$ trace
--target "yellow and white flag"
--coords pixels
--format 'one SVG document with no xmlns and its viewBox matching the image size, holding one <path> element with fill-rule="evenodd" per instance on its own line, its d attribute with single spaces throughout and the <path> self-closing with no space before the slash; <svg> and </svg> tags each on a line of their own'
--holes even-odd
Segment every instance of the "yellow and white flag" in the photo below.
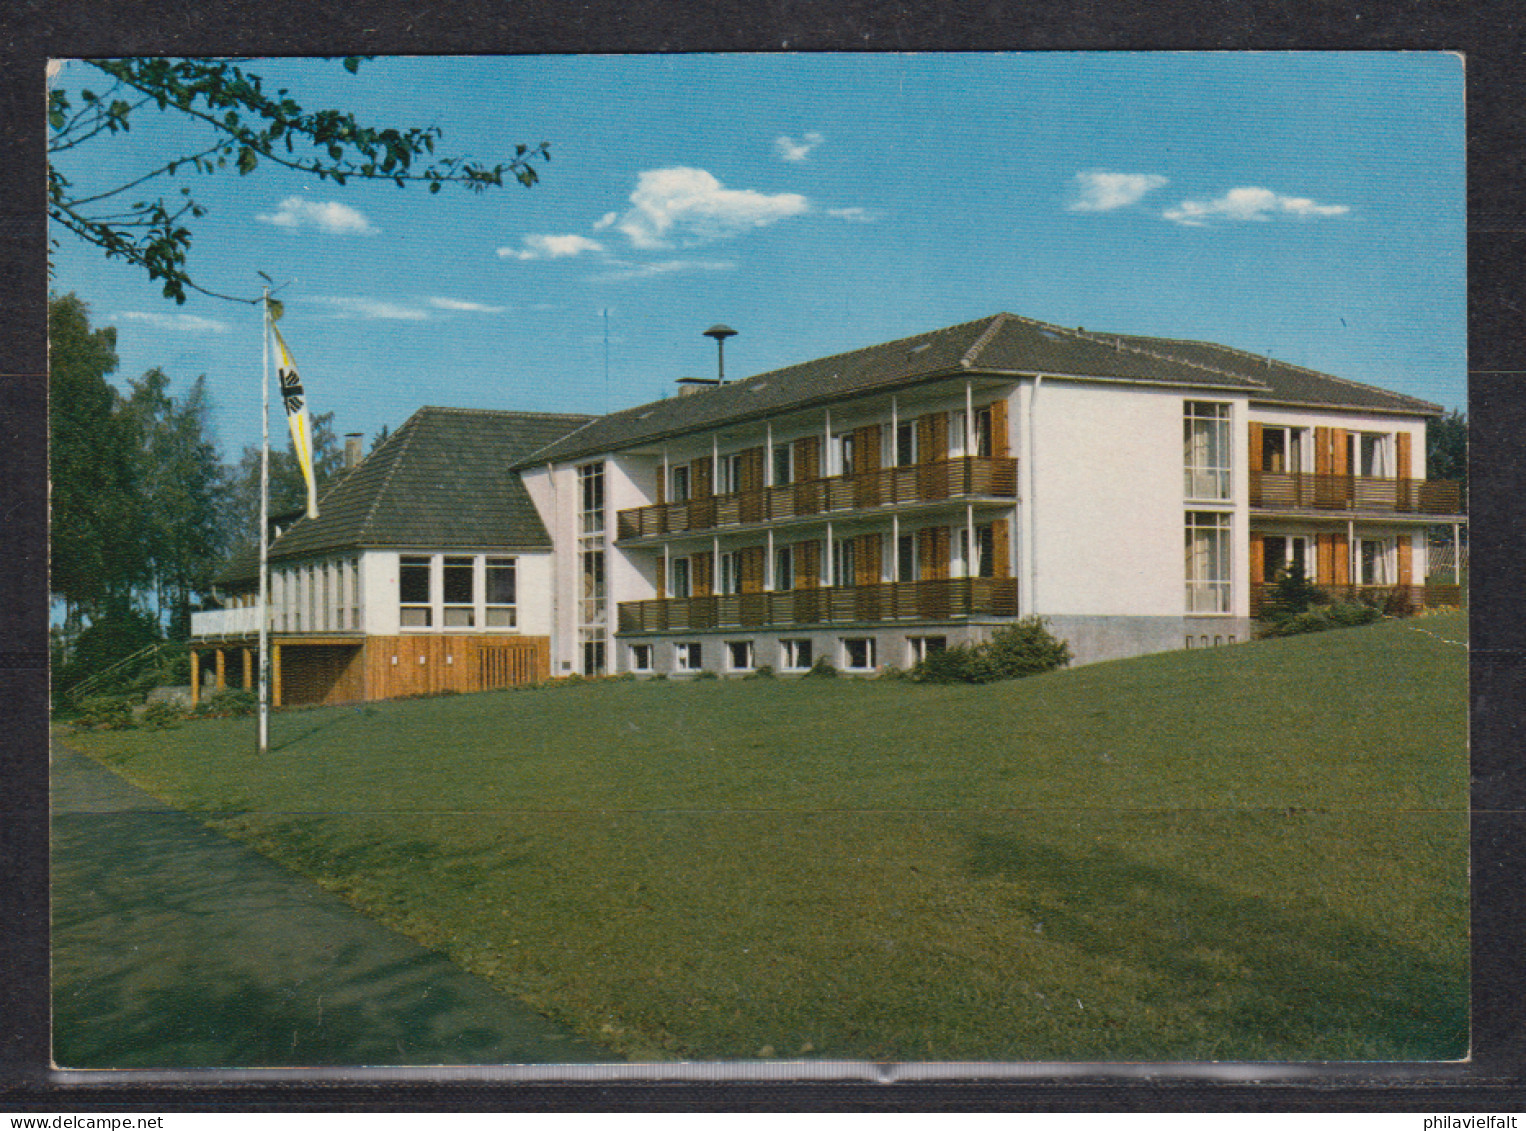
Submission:
<svg viewBox="0 0 1526 1131">
<path fill-rule="evenodd" d="M 277 346 L 279 383 L 295 454 L 305 480 L 307 489 L 307 515 L 311 520 L 319 517 L 310 423 L 305 394 L 297 369 L 284 340 L 272 321 L 271 329 Z"/>
</svg>

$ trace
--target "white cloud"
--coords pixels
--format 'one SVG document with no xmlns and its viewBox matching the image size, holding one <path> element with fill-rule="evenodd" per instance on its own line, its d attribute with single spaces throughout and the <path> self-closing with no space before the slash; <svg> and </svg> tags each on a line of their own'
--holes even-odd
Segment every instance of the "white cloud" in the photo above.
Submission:
<svg viewBox="0 0 1526 1131">
<path fill-rule="evenodd" d="M 630 200 L 633 206 L 620 217 L 615 226 L 639 249 L 669 248 L 676 243 L 687 246 L 738 235 L 750 228 L 761 227 L 810 211 L 811 206 L 806 197 L 793 193 L 767 194 L 751 190 L 727 189 L 709 172 L 696 168 L 675 167 L 641 172 Z"/>
<path fill-rule="evenodd" d="M 819 132 L 810 131 L 798 142 L 784 134 L 775 139 L 774 146 L 779 157 L 786 162 L 802 162 L 806 160 L 811 151 L 822 144 L 825 139 Z"/>
<path fill-rule="evenodd" d="M 566 258 L 589 252 L 601 252 L 605 249 L 598 241 L 576 234 L 557 235 L 533 234 L 522 237 L 523 248 L 501 247 L 496 250 L 500 257 L 527 260 Z"/>
<path fill-rule="evenodd" d="M 176 331 L 221 333 L 229 330 L 226 322 L 184 313 L 126 311 L 110 315 L 110 321 L 135 322 L 161 329 Z"/>
<path fill-rule="evenodd" d="M 735 264 L 729 261 L 697 260 L 667 260 L 636 265 L 625 264 L 616 262 L 615 269 L 590 277 L 590 281 L 599 283 L 627 281 L 665 275 L 703 271 L 721 271 L 734 269 Z"/>
<path fill-rule="evenodd" d="M 354 296 L 312 296 L 311 300 L 329 307 L 337 318 L 358 318 L 372 320 L 422 321 L 430 318 L 429 312 L 421 307 Z"/>
<path fill-rule="evenodd" d="M 1076 194 L 1066 206 L 1068 211 L 1087 212 L 1110 211 L 1133 204 L 1150 192 L 1167 184 L 1167 178 L 1153 174 L 1129 174 L 1092 170 L 1075 174 Z"/>
<path fill-rule="evenodd" d="M 594 230 L 602 230 L 614 224 L 619 218 L 619 212 L 611 211 L 606 213 L 597 221 L 593 225 Z"/>
<path fill-rule="evenodd" d="M 256 215 L 256 219 L 291 231 L 309 229 L 336 235 L 373 235 L 377 230 L 361 212 L 347 205 L 337 202 L 312 201 L 294 196 L 284 199 L 273 213 Z"/>
<path fill-rule="evenodd" d="M 1283 196 L 1264 188 L 1244 186 L 1233 188 L 1218 198 L 1206 201 L 1184 200 L 1177 206 L 1162 213 L 1163 218 L 1188 226 L 1205 226 L 1214 221 L 1266 221 L 1280 215 L 1304 219 L 1345 215 L 1350 211 L 1349 206 L 1321 204 L 1309 198 Z"/>
<path fill-rule="evenodd" d="M 858 207 L 845 207 L 841 208 L 830 208 L 825 210 L 827 215 L 835 218 L 858 222 L 873 222 L 877 217 L 864 208 Z"/>
<path fill-rule="evenodd" d="M 427 300 L 429 305 L 438 309 L 467 312 L 500 313 L 505 311 L 506 307 L 486 304 L 446 297 L 434 296 Z"/>
</svg>

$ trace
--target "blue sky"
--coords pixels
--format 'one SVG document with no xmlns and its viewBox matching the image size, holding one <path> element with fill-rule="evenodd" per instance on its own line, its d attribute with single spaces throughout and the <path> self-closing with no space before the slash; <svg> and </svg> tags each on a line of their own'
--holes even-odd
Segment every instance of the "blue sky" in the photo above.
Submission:
<svg viewBox="0 0 1526 1131">
<path fill-rule="evenodd" d="M 1462 61 L 1445 53 L 1239 54 L 831 55 L 375 59 L 349 77 L 335 61 L 267 60 L 247 65 L 310 109 L 341 105 L 374 124 L 442 127 L 441 151 L 500 161 L 519 142 L 549 141 L 553 156 L 539 185 L 474 194 L 312 181 L 273 167 L 190 180 L 209 213 L 195 224 L 190 264 L 198 282 L 217 290 L 257 294 L 259 269 L 286 283 L 284 328 L 316 412 L 335 410 L 339 432 L 395 427 L 421 404 L 599 413 L 670 394 L 675 377 L 713 375 L 716 350 L 701 331 L 719 321 L 740 331 L 727 345 L 727 374 L 736 377 L 1004 311 L 1088 329 L 1212 340 L 1461 408 L 1465 402 L 1464 114 Z M 260 333 L 256 309 L 196 296 L 176 307 L 141 275 L 58 232 L 53 288 L 78 293 L 119 334 L 120 382 L 160 365 L 178 388 L 206 373 L 220 441 L 228 458 L 258 436 Z M 60 166 L 83 187 L 114 185 L 205 140 L 168 116 L 141 111 L 131 134 L 77 150 Z M 101 75 L 76 62 L 54 81 L 103 89 Z"/>
</svg>

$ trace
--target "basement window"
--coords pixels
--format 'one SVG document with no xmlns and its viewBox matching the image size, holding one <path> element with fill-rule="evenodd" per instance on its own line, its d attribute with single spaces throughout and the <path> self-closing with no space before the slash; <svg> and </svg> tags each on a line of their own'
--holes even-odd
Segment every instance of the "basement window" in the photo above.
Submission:
<svg viewBox="0 0 1526 1131">
<path fill-rule="evenodd" d="M 799 671 L 809 669 L 813 663 L 812 650 L 812 642 L 808 639 L 785 639 L 780 641 L 781 669 L 791 671 Z"/>
<path fill-rule="evenodd" d="M 924 661 L 928 655 L 946 650 L 947 646 L 947 640 L 945 636 L 912 636 L 907 638 L 908 650 L 908 660 L 911 666 Z"/>
<path fill-rule="evenodd" d="M 875 640 L 871 638 L 844 638 L 842 642 L 844 666 L 847 671 L 865 671 L 872 670 L 876 667 L 875 652 Z"/>
<path fill-rule="evenodd" d="M 430 597 L 431 558 L 427 556 L 405 556 L 400 556 L 399 575 L 400 627 L 408 628 L 430 627 L 432 623 L 432 611 Z"/>
<path fill-rule="evenodd" d="M 740 641 L 728 641 L 726 645 L 728 670 L 742 672 L 753 670 L 753 644 L 749 639 Z"/>
<path fill-rule="evenodd" d="M 679 642 L 674 645 L 675 652 L 674 668 L 679 671 L 699 671 L 702 666 L 702 652 L 700 642 Z"/>
<path fill-rule="evenodd" d="M 635 672 L 651 672 L 653 665 L 653 646 L 649 644 L 632 644 L 629 651 L 631 670 Z"/>
</svg>

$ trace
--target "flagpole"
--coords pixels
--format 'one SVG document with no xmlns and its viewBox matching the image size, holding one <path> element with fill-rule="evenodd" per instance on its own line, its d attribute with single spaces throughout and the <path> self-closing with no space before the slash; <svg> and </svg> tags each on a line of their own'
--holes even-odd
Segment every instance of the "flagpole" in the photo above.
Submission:
<svg viewBox="0 0 1526 1131">
<path fill-rule="evenodd" d="M 259 533 L 259 623 L 258 754 L 267 755 L 269 748 L 269 686 L 270 676 L 268 599 L 269 595 L 268 555 L 269 551 L 269 352 L 270 325 L 269 286 L 263 290 L 262 311 L 262 436 Z"/>
</svg>

